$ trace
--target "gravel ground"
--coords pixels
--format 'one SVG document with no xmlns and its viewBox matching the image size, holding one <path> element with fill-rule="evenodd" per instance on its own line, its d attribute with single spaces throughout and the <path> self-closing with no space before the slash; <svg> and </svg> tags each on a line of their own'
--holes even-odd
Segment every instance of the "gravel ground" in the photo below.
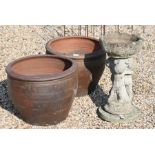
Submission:
<svg viewBox="0 0 155 155">
<path fill-rule="evenodd" d="M 117 123 L 115 124 L 103 121 L 99 118 L 96 113 L 97 107 L 104 103 L 108 95 L 111 85 L 110 77 L 111 75 L 109 69 L 106 67 L 98 86 L 94 93 L 89 96 L 81 97 L 74 100 L 72 108 L 67 119 L 64 121 L 56 125 L 43 127 L 41 126 L 33 126 L 24 122 L 15 110 L 11 102 L 8 98 L 7 89 L 5 67 L 11 61 L 24 56 L 37 54 L 39 53 L 45 53 L 45 43 L 50 39 L 55 37 L 64 35 L 64 26 L 0 26 L 0 128 L 85 128 L 89 129 L 93 128 L 97 129 L 102 128 L 155 128 L 155 70 L 154 66 L 155 56 L 155 26 L 119 26 L 119 31 L 124 32 L 140 34 L 145 40 L 141 50 L 138 54 L 134 56 L 134 66 L 135 66 L 133 78 L 134 85 L 133 88 L 134 94 L 133 103 L 142 111 L 142 116 L 134 122 L 130 123 Z M 95 25 L 93 29 L 92 26 L 88 26 L 88 35 L 98 38 L 100 34 L 100 27 Z M 65 35 L 75 35 L 79 33 L 79 29 L 78 26 L 65 26 Z M 118 30 L 118 27 L 114 26 L 106 26 L 106 33 Z M 85 35 L 85 26 L 81 26 L 81 35 Z M 74 31 L 71 29 L 74 28 Z"/>
</svg>

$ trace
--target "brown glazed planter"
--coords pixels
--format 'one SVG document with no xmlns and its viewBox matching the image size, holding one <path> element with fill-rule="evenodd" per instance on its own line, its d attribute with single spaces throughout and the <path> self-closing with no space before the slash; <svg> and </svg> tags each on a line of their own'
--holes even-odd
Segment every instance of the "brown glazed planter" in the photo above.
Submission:
<svg viewBox="0 0 155 155">
<path fill-rule="evenodd" d="M 45 55 L 40 55 L 38 56 L 30 56 L 19 59 L 11 63 L 7 66 L 6 70 L 8 77 L 8 82 L 9 94 L 12 101 L 15 107 L 25 121 L 37 125 L 41 125 L 56 124 L 62 121 L 67 117 L 72 104 L 74 98 L 77 92 L 78 83 L 77 70 L 77 64 L 71 60 L 61 57 L 57 56 Z"/>
<path fill-rule="evenodd" d="M 106 56 L 105 51 L 99 41 L 99 40 L 93 38 L 87 37 L 77 36 L 74 36 L 70 37 L 64 37 L 51 40 L 46 44 L 46 54 L 62 55 L 75 61 L 78 65 L 78 89 L 77 96 L 83 96 L 91 93 L 96 87 L 104 70 L 105 66 L 105 62 Z"/>
</svg>

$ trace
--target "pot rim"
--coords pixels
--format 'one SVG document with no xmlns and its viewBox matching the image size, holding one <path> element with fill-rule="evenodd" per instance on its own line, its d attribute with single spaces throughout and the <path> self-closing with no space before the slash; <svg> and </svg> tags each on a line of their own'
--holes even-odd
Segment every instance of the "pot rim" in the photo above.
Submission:
<svg viewBox="0 0 155 155">
<path fill-rule="evenodd" d="M 5 70 L 6 70 L 7 75 L 11 77 L 12 78 L 19 80 L 28 81 L 37 81 L 35 82 L 43 81 L 47 81 L 60 79 L 71 75 L 72 74 L 77 71 L 77 66 L 76 62 L 73 61 L 73 60 L 66 58 L 62 56 L 52 55 L 30 55 L 32 56 L 28 56 L 17 59 L 7 65 Z M 45 75 L 29 76 L 18 74 L 13 71 L 12 68 L 13 65 L 23 60 L 37 58 L 45 58 L 45 57 L 49 58 L 53 58 L 60 59 L 65 61 L 66 60 L 70 62 L 71 62 L 71 66 L 67 69 L 64 71 L 60 73 L 53 73 Z"/>
<path fill-rule="evenodd" d="M 59 37 L 52 39 L 51 39 L 47 42 L 45 46 L 47 54 L 52 54 L 60 56 L 65 56 L 65 57 L 77 60 L 80 59 L 86 59 L 98 57 L 104 55 L 106 55 L 105 49 L 103 49 L 103 48 L 99 40 L 100 39 L 92 38 L 94 37 L 78 36 L 66 36 L 64 37 Z M 100 46 L 100 48 L 95 52 L 87 54 L 81 54 L 77 56 L 73 55 L 64 54 L 60 53 L 55 50 L 52 49 L 54 48 L 51 48 L 50 44 L 53 42 L 60 40 L 69 39 L 75 39 L 73 38 L 78 39 L 83 39 L 92 40 L 94 42 L 98 42 Z"/>
</svg>

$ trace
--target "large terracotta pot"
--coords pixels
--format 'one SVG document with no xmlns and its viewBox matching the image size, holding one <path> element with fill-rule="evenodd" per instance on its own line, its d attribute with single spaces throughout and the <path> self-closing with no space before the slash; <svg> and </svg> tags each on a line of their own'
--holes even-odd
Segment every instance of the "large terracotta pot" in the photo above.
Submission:
<svg viewBox="0 0 155 155">
<path fill-rule="evenodd" d="M 74 97 L 77 92 L 78 81 L 77 76 L 77 64 L 71 60 L 61 57 L 57 56 L 45 55 L 41 55 L 39 56 L 30 56 L 19 59 L 11 63 L 7 66 L 6 70 L 8 77 L 8 82 L 9 94 L 12 101 L 15 107 L 25 121 L 32 124 L 41 125 L 56 124 L 63 120 L 67 117 L 73 101 Z"/>
<path fill-rule="evenodd" d="M 46 44 L 46 54 L 62 55 L 75 61 L 78 65 L 78 89 L 77 96 L 83 96 L 88 94 L 92 92 L 96 87 L 104 70 L 105 66 L 105 62 L 106 56 L 105 51 L 99 41 L 99 40 L 93 38 L 87 37 L 71 36 L 73 37 L 64 37 L 51 40 Z"/>
</svg>

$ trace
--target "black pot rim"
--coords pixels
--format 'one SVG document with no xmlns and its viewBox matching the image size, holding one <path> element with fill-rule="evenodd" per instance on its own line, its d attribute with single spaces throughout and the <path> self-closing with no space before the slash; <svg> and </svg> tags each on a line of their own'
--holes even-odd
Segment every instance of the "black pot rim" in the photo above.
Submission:
<svg viewBox="0 0 155 155">
<path fill-rule="evenodd" d="M 63 37 L 60 37 L 52 39 L 51 39 L 47 42 L 45 46 L 47 54 L 52 54 L 60 56 L 65 56 L 65 57 L 77 60 L 80 59 L 86 59 L 93 58 L 105 55 L 105 53 L 104 49 L 103 49 L 101 44 L 99 40 L 95 38 L 91 37 L 81 36 L 67 36 Z M 73 38 L 78 39 L 86 39 L 94 41 L 99 43 L 101 48 L 100 48 L 95 52 L 87 54 L 82 54 L 77 56 L 65 54 L 59 53 L 58 51 L 54 50 L 50 47 L 50 44 L 55 41 L 67 39 L 75 39 Z"/>
<path fill-rule="evenodd" d="M 65 77 L 69 76 L 77 71 L 77 66 L 76 62 L 75 62 L 72 60 L 62 56 L 50 55 L 30 55 L 32 56 L 28 56 L 17 59 L 7 65 L 6 70 L 7 75 L 12 78 L 19 80 L 28 81 L 37 81 L 35 82 L 43 81 L 47 81 L 60 79 Z M 46 75 L 32 76 L 28 76 L 15 73 L 12 69 L 12 66 L 17 63 L 23 60 L 37 58 L 45 58 L 45 57 L 49 58 L 53 58 L 60 59 L 64 61 L 66 60 L 72 63 L 71 67 L 70 67 L 64 71 L 60 73 L 57 73 L 53 74 L 53 73 Z"/>
</svg>

